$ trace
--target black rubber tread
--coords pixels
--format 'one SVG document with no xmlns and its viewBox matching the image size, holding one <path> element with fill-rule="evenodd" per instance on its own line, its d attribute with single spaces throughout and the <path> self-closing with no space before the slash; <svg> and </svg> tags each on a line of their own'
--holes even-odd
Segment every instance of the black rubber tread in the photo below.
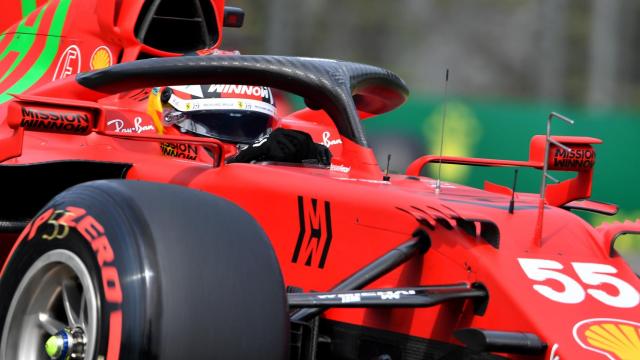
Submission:
<svg viewBox="0 0 640 360">
<path fill-rule="evenodd" d="M 283 359 L 287 357 L 289 335 L 285 293 L 278 264 L 267 237 L 251 216 L 235 205 L 223 199 L 199 191 L 165 184 L 111 180 L 80 184 L 59 195 L 45 208 L 63 209 L 70 205 L 83 208 L 103 226 L 116 257 L 113 263 L 120 276 L 123 295 L 123 327 L 120 357 L 128 359 L 176 359 L 183 358 L 206 359 L 212 358 L 231 359 Z M 70 236 L 61 240 L 23 242 L 0 281 L 0 290 L 18 286 L 16 276 L 11 272 L 15 263 L 33 262 L 37 258 L 30 255 L 37 248 L 39 252 L 70 246 L 87 262 L 94 275 L 99 277 L 96 258 L 87 242 L 72 230 Z M 100 285 L 103 325 L 112 306 L 104 300 L 104 292 Z M 105 354 L 104 341 L 108 328 L 102 328 L 100 354 Z M 0 294 L 0 312 L 6 310 L 7 297 Z M 0 316 L 0 325 L 4 322 L 4 311 Z"/>
</svg>

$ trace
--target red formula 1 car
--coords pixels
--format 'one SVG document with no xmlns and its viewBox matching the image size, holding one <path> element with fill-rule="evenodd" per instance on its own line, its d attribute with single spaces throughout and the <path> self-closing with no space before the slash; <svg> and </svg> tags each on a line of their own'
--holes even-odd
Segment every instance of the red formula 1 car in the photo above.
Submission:
<svg viewBox="0 0 640 360">
<path fill-rule="evenodd" d="M 222 25 L 240 25 L 243 13 L 237 9 L 225 8 L 222 1 L 52 0 L 48 2 L 23 0 L 3 9 L 0 64 L 0 359 L 504 359 L 640 359 L 640 280 L 612 247 L 619 233 L 640 232 L 640 222 L 593 227 L 571 212 L 575 209 L 615 214 L 616 206 L 585 200 L 590 196 L 597 138 L 533 136 L 527 161 L 426 156 L 416 160 L 402 176 L 382 172 L 363 134 L 360 119 L 394 110 L 409 94 L 403 81 L 389 71 L 366 65 L 319 59 L 240 55 L 160 58 L 219 45 Z M 224 164 L 235 148 L 212 138 L 157 134 L 144 105 L 150 86 L 218 83 L 272 86 L 301 96 L 313 107 L 288 115 L 279 126 L 306 131 L 334 153 L 331 167 L 268 162 Z M 517 193 L 511 188 L 489 183 L 481 190 L 419 176 L 428 163 L 534 168 L 542 170 L 541 194 Z M 551 170 L 575 175 L 557 183 L 546 185 Z M 209 154 L 205 163 L 194 156 L 165 156 L 168 142 L 172 152 Z"/>
</svg>

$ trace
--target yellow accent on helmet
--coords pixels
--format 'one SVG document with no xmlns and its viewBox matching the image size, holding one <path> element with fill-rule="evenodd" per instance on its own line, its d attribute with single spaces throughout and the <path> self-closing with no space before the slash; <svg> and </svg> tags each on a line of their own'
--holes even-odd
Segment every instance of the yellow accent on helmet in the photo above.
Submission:
<svg viewBox="0 0 640 360">
<path fill-rule="evenodd" d="M 164 126 L 162 121 L 164 108 L 161 100 L 162 88 L 157 87 L 153 88 L 149 96 L 148 101 L 147 112 L 151 117 L 158 134 L 163 134 L 164 130 Z"/>
</svg>

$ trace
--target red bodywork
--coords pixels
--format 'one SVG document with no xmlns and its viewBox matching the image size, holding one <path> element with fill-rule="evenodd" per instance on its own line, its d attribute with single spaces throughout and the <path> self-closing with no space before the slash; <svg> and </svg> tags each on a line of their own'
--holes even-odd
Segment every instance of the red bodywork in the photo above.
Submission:
<svg viewBox="0 0 640 360">
<path fill-rule="evenodd" d="M 374 282 L 368 289 L 481 282 L 489 292 L 489 302 L 484 316 L 474 314 L 472 302 L 459 300 L 429 308 L 381 309 L 333 309 L 323 314 L 326 319 L 461 345 L 452 335 L 455 329 L 467 328 L 534 333 L 549 345 L 547 351 L 535 359 L 625 359 L 624 354 L 599 342 L 588 343 L 590 318 L 610 324 L 609 338 L 631 344 L 633 358 L 640 358 L 639 278 L 611 247 L 616 234 L 637 229 L 637 223 L 597 229 L 561 206 L 590 195 L 591 167 L 561 169 L 579 172 L 575 181 L 549 186 L 539 240 L 534 236 L 540 215 L 538 194 L 515 193 L 514 214 L 509 213 L 510 189 L 489 184 L 486 191 L 445 182 L 437 193 L 434 179 L 418 176 L 424 163 L 437 161 L 493 166 L 524 166 L 541 168 L 544 160 L 536 137 L 532 142 L 531 159 L 519 162 L 480 159 L 432 158 L 419 159 L 408 169 L 408 175 L 392 175 L 386 182 L 371 150 L 342 136 L 323 111 L 304 110 L 285 117 L 280 126 L 308 131 L 316 141 L 328 145 L 334 156 L 331 170 L 283 164 L 214 164 L 208 155 L 191 160 L 163 155 L 159 143 L 170 140 L 184 145 L 185 152 L 201 152 L 204 145 L 225 156 L 233 155 L 234 147 L 212 140 L 159 136 L 146 109 L 147 90 L 107 97 L 76 85 L 71 75 L 105 65 L 135 60 L 142 56 L 170 56 L 175 54 L 144 46 L 132 33 L 143 2 L 136 0 L 59 0 L 37 9 L 20 24 L 11 26 L 0 41 L 0 48 L 6 53 L 0 62 L 1 94 L 24 93 L 16 100 L 3 99 L 0 108 L 0 160 L 3 167 L 75 160 L 131 164 L 125 178 L 176 184 L 210 192 L 238 204 L 257 220 L 273 243 L 286 284 L 310 291 L 326 291 L 412 236 L 417 227 L 426 229 L 433 245 L 429 251 Z M 77 115 L 77 126 L 45 132 L 23 127 L 25 107 L 33 111 L 68 111 Z M 479 234 L 481 221 L 496 224 L 500 233 L 498 249 Z M 0 236 L 0 264 L 4 262 L 17 235 Z M 478 225 L 475 237 L 457 226 L 457 219 L 471 219 Z M 23 54 L 9 46 L 17 36 L 34 43 Z M 590 147 L 597 139 L 558 138 L 559 142 Z M 55 95 L 46 88 L 51 81 L 64 78 L 67 87 L 56 86 Z M 0 23 L 3 27 L 20 19 L 22 14 L 11 14 Z M 222 14 L 223 1 L 211 0 L 217 14 Z M 614 327 L 626 324 L 619 338 Z M 532 358 L 511 354 L 501 354 L 508 358 Z M 26 1 L 14 1 L 16 9 Z M 221 16 L 216 21 L 221 34 Z M 106 48 L 99 58 L 94 54 Z M 442 220 L 453 226 L 442 227 Z M 220 44 L 220 35 L 212 47 Z"/>
</svg>

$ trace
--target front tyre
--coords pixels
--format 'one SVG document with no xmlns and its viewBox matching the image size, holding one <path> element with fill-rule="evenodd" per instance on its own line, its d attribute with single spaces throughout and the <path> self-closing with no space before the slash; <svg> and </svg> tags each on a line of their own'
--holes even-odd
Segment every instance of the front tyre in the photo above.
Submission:
<svg viewBox="0 0 640 360">
<path fill-rule="evenodd" d="M 0 277 L 0 359 L 149 359 L 208 358 L 237 359 L 245 358 L 282 359 L 287 357 L 288 320 L 286 314 L 286 300 L 278 264 L 265 234 L 248 214 L 230 202 L 201 192 L 169 185 L 126 181 L 99 181 L 76 186 L 55 197 L 24 231 Z"/>
</svg>

